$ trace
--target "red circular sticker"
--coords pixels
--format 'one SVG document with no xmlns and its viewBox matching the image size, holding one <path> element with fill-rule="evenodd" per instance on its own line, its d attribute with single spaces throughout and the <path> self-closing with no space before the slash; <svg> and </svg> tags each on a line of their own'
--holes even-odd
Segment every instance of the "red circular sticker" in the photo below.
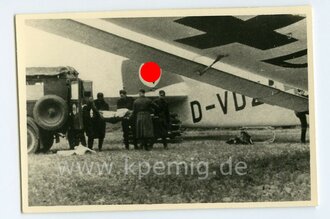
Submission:
<svg viewBox="0 0 330 219">
<path fill-rule="evenodd" d="M 140 74 L 141 78 L 147 82 L 151 82 L 153 83 L 157 81 L 160 78 L 161 74 L 161 69 L 157 63 L 153 62 L 147 62 L 143 64 L 140 69 Z"/>
</svg>

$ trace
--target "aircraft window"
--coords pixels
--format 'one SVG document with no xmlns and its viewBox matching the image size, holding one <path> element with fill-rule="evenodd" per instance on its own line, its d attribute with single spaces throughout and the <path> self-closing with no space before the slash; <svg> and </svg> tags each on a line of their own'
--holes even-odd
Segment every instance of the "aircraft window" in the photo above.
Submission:
<svg viewBox="0 0 330 219">
<path fill-rule="evenodd" d="M 274 86 L 274 81 L 273 80 L 269 80 L 268 85 L 270 86 Z"/>
</svg>

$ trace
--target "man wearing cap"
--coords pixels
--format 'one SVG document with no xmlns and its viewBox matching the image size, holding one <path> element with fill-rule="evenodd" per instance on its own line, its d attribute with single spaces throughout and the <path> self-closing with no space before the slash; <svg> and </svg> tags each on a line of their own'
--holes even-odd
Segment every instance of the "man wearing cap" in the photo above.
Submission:
<svg viewBox="0 0 330 219">
<path fill-rule="evenodd" d="M 95 135 L 94 138 L 98 138 L 98 148 L 100 152 L 102 149 L 103 144 L 105 136 L 106 128 L 106 124 L 104 120 L 101 117 L 99 113 L 94 113 L 93 115 L 93 119 Z M 109 105 L 105 102 L 103 93 L 99 93 L 97 94 L 97 98 L 94 102 L 94 104 L 96 108 L 98 111 L 103 110 L 109 110 Z"/>
<path fill-rule="evenodd" d="M 159 93 L 159 97 L 153 101 L 153 103 L 155 114 L 155 121 L 154 126 L 155 124 L 155 136 L 162 139 L 162 142 L 164 146 L 164 149 L 168 149 L 167 144 L 167 139 L 170 121 L 170 117 L 169 108 L 167 101 L 165 99 L 165 95 L 166 95 L 164 90 L 160 90 Z"/>
<path fill-rule="evenodd" d="M 132 131 L 134 148 L 137 149 L 137 145 L 135 135 L 135 127 L 133 119 L 130 115 L 126 115 L 122 120 L 121 124 L 122 124 L 123 137 L 123 141 L 126 149 L 129 150 L 129 140 L 130 126 Z M 124 90 L 119 90 L 120 98 L 117 102 L 117 110 L 120 109 L 127 109 L 131 111 L 133 110 L 133 103 L 134 101 L 132 97 L 128 97 L 126 91 Z"/>
<path fill-rule="evenodd" d="M 95 131 L 93 119 L 93 115 L 98 114 L 98 112 L 96 108 L 92 97 L 88 97 L 90 98 L 86 98 L 85 101 L 84 105 L 82 106 L 82 110 L 84 130 L 88 138 L 88 142 L 87 144 L 89 149 L 92 149 L 95 136 Z"/>
</svg>

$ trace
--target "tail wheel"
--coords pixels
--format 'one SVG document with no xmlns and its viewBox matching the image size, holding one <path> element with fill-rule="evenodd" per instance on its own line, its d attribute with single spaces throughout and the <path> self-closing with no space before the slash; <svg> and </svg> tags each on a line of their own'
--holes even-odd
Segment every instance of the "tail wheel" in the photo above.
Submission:
<svg viewBox="0 0 330 219">
<path fill-rule="evenodd" d="M 33 120 L 32 118 L 28 117 L 27 120 L 27 152 L 30 153 L 35 153 L 38 151 L 39 147 L 39 130 L 37 126 Z"/>
<path fill-rule="evenodd" d="M 64 99 L 58 96 L 54 95 L 46 95 L 39 99 L 36 103 L 33 110 L 33 114 L 35 122 L 43 129 L 45 130 L 52 131 L 56 130 L 60 128 L 64 125 L 68 118 L 68 108 L 67 104 Z"/>
<path fill-rule="evenodd" d="M 172 140 L 174 141 L 177 140 L 178 142 L 182 140 L 183 139 L 177 137 L 181 136 L 182 131 L 181 128 L 181 120 L 179 118 L 178 114 L 174 113 L 171 113 L 170 122 L 170 132 L 168 137 Z"/>
</svg>

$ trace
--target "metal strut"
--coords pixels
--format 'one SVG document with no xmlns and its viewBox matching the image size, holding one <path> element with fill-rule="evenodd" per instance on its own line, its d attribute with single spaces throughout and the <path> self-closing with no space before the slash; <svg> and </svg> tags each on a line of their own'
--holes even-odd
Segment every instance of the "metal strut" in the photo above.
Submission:
<svg viewBox="0 0 330 219">
<path fill-rule="evenodd" d="M 213 65 L 222 59 L 222 58 L 230 56 L 227 54 L 223 55 L 218 55 L 214 61 L 212 62 L 213 63 L 202 70 L 201 71 L 199 70 L 196 72 L 200 75 L 198 76 L 201 76 L 206 73 L 206 71 L 210 69 Z"/>
</svg>

